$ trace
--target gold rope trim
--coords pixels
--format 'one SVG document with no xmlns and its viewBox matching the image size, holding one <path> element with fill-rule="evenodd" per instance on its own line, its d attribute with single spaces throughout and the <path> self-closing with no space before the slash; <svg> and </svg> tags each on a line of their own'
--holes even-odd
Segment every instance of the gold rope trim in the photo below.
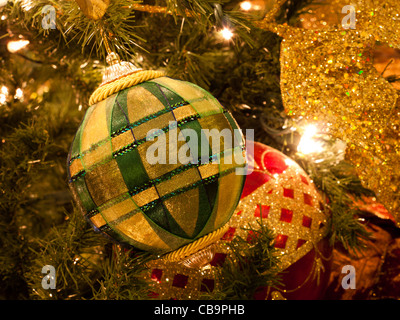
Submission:
<svg viewBox="0 0 400 320">
<path fill-rule="evenodd" d="M 171 262 L 175 262 L 179 261 L 192 254 L 197 252 L 202 249 L 218 240 L 225 234 L 229 227 L 226 223 L 224 226 L 218 229 L 183 247 L 169 253 L 162 257 L 166 261 Z"/>
<path fill-rule="evenodd" d="M 89 100 L 89 105 L 92 105 L 96 103 L 105 99 L 113 94 L 129 87 L 131 87 L 140 83 L 154 79 L 165 75 L 162 71 L 147 70 L 144 71 L 138 71 L 118 79 L 109 83 L 107 83 L 99 87 L 94 91 Z"/>
</svg>

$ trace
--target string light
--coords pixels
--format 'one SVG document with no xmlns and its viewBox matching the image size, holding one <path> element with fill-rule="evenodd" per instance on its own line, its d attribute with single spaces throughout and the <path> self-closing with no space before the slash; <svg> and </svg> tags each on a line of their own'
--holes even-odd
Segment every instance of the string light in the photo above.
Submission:
<svg viewBox="0 0 400 320">
<path fill-rule="evenodd" d="M 230 40 L 233 36 L 234 35 L 232 31 L 228 28 L 226 27 L 220 31 L 221 36 L 226 40 Z"/>
<path fill-rule="evenodd" d="M 297 147 L 297 151 L 305 155 L 313 153 L 319 153 L 323 151 L 323 146 L 321 142 L 316 140 L 314 140 L 318 130 L 316 126 L 314 125 L 307 125 L 309 126 L 305 127 L 304 132 Z"/>
<path fill-rule="evenodd" d="M 240 8 L 245 11 L 249 11 L 252 7 L 252 5 L 249 1 L 245 1 L 240 3 Z"/>
<path fill-rule="evenodd" d="M 14 41 L 9 41 L 7 44 L 7 48 L 9 52 L 14 53 L 20 50 L 25 47 L 29 44 L 29 40 L 18 40 Z"/>
<path fill-rule="evenodd" d="M 17 88 L 16 91 L 15 96 L 14 94 L 14 99 L 19 100 L 21 100 L 22 102 L 23 98 L 23 92 L 21 88 Z"/>
<path fill-rule="evenodd" d="M 2 86 L 0 90 L 0 104 L 6 104 L 8 95 L 8 88 L 6 86 Z"/>
</svg>

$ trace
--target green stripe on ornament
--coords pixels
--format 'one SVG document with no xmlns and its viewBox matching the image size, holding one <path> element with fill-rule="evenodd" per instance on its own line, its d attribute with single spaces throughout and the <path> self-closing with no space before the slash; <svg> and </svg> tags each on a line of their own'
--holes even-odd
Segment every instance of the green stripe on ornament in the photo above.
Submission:
<svg viewBox="0 0 400 320">
<path fill-rule="evenodd" d="M 106 106 L 105 110 L 106 114 L 106 119 L 108 127 L 108 141 L 109 139 L 111 144 L 111 138 L 110 140 L 112 130 L 113 110 L 115 109 L 116 99 L 119 94 L 120 93 L 116 93 L 108 98 L 107 98 L 106 102 Z"/>
<path fill-rule="evenodd" d="M 204 163 L 204 162 L 208 163 L 212 152 L 209 142 L 206 135 L 205 135 L 199 122 L 197 121 L 192 121 L 184 123 L 180 126 L 180 130 L 185 137 L 191 153 L 191 156 L 196 160 L 195 163 Z M 195 137 L 191 137 L 190 133 L 194 131 L 196 133 Z M 194 154 L 194 150 L 197 150 L 197 154 L 198 155 Z M 187 131 L 184 129 L 191 129 Z"/>
<path fill-rule="evenodd" d="M 82 176 L 74 181 L 73 183 L 72 181 L 72 186 L 75 190 L 81 202 L 82 206 L 86 213 L 96 209 L 97 207 L 92 198 L 88 190 L 84 176 Z"/>
<path fill-rule="evenodd" d="M 191 158 L 196 161 L 191 160 L 196 164 L 200 164 L 204 162 L 208 163 L 210 160 L 211 149 L 208 141 L 205 135 L 199 122 L 197 121 L 192 121 L 183 124 L 180 128 L 181 132 L 186 138 L 186 143 L 188 144 Z M 199 191 L 199 210 L 195 228 L 194 233 L 195 236 L 203 229 L 209 218 L 211 214 L 212 210 L 210 203 L 210 196 L 212 199 L 212 195 L 209 195 L 205 186 L 200 183 L 198 187 Z M 195 132 L 197 139 L 190 136 L 189 132 Z M 190 131 L 185 131 L 185 129 L 190 129 Z M 193 153 L 196 149 L 196 154 Z"/>
<path fill-rule="evenodd" d="M 159 227 L 149 219 L 150 218 L 145 217 L 154 231 L 162 241 L 163 241 L 169 246 L 172 248 L 178 248 L 183 246 L 193 241 L 193 239 L 183 238 L 169 232 Z M 139 249 L 144 248 L 141 250 L 145 250 L 142 243 L 141 245 L 140 243 Z M 154 248 L 151 249 L 154 250 Z M 160 251 L 162 250 L 157 250 Z"/>
<path fill-rule="evenodd" d="M 225 111 L 224 115 L 228 121 L 231 126 L 234 133 L 234 138 L 233 145 L 234 147 L 239 146 L 243 146 L 245 145 L 244 138 L 238 125 L 235 119 L 234 119 L 229 111 Z"/>
<path fill-rule="evenodd" d="M 193 240 L 192 239 L 184 237 L 179 237 L 181 236 L 172 233 L 165 229 L 161 228 L 145 215 L 146 220 L 147 220 L 154 231 L 166 244 L 172 248 L 177 248 L 189 243 Z M 143 244 L 140 245 L 143 246 Z"/>
<path fill-rule="evenodd" d="M 157 203 L 153 206 L 145 209 L 142 209 L 145 215 L 154 222 L 157 226 L 166 231 L 174 235 L 178 236 L 182 238 L 191 239 L 184 231 L 175 220 L 163 204 L 161 200 L 156 200 Z"/>
<path fill-rule="evenodd" d="M 208 183 L 210 184 L 205 184 L 199 185 L 198 189 L 199 193 L 199 210 L 195 229 L 193 234 L 193 238 L 196 238 L 199 233 L 203 230 L 209 219 L 212 212 L 212 208 L 210 205 L 210 196 L 212 196 L 208 193 L 210 189 L 207 187 L 215 183 Z M 216 184 L 218 185 L 218 181 Z"/>
<path fill-rule="evenodd" d="M 70 155 L 71 155 L 69 162 L 70 162 L 69 164 L 73 161 L 71 160 L 78 158 L 80 153 L 80 142 L 82 131 L 82 122 L 80 126 L 79 127 L 72 144 L 71 151 Z"/>
<path fill-rule="evenodd" d="M 133 190 L 139 186 L 144 185 L 142 184 L 147 184 L 150 180 L 142 163 L 142 160 L 139 153 L 137 149 L 134 149 L 129 152 L 125 153 L 120 156 L 116 158 L 117 163 L 128 190 Z"/>
<path fill-rule="evenodd" d="M 208 103 L 212 104 L 220 111 L 216 113 L 222 113 L 226 111 L 222 105 L 220 103 L 211 93 L 199 86 L 193 83 L 191 83 L 191 85 L 199 90 L 203 93 L 205 98 L 207 99 Z M 210 113 L 213 114 L 214 114 L 214 112 Z M 207 114 L 208 116 L 208 113 Z"/>
<path fill-rule="evenodd" d="M 82 133 L 83 131 L 87 120 L 90 116 L 93 111 L 93 106 L 87 110 L 87 111 L 78 129 L 77 133 L 73 142 L 71 153 L 71 157 L 70 161 L 81 156 L 81 141 Z"/>
<path fill-rule="evenodd" d="M 116 132 L 129 125 L 128 113 L 127 108 L 127 94 L 129 89 L 124 89 L 126 90 L 121 91 L 117 94 L 113 108 L 112 113 L 111 128 L 110 135 L 111 137 L 112 133 Z"/>
<path fill-rule="evenodd" d="M 83 121 L 82 122 L 82 133 L 85 131 L 87 122 L 90 118 L 97 104 L 90 106 L 86 113 Z M 90 153 L 90 149 L 88 150 L 81 150 L 82 142 L 82 137 L 83 135 L 81 134 L 79 138 L 79 149 L 80 149 L 79 153 L 79 157 L 82 159 L 84 153 L 83 151 L 86 153 Z M 87 172 L 87 169 L 83 160 L 82 162 L 81 160 L 85 173 Z"/>
<path fill-rule="evenodd" d="M 220 179 L 216 180 L 213 180 L 205 187 L 214 188 L 214 190 L 210 190 L 209 195 L 214 195 L 214 202 L 212 208 L 212 212 L 211 212 L 209 221 L 207 221 L 205 228 L 199 234 L 203 235 L 213 231 L 214 226 L 214 222 L 217 217 L 218 205 L 218 196 L 219 192 L 226 192 L 226 190 L 221 190 L 220 183 Z M 225 150 L 222 152 L 213 156 L 218 163 L 221 164 L 223 160 L 224 156 L 233 154 L 236 152 L 242 153 L 244 146 L 237 146 L 236 148 L 230 149 Z M 237 168 L 241 168 L 245 167 L 245 164 L 238 164 L 236 166 L 222 172 L 221 173 L 221 168 L 219 169 L 220 173 L 219 176 L 220 178 L 236 171 Z M 241 177 L 241 189 L 243 189 L 245 178 L 244 174 Z M 241 194 L 239 193 L 234 203 L 238 203 Z M 232 164 L 234 160 L 233 156 L 232 157 Z M 232 214 L 234 210 L 232 210 Z"/>
<path fill-rule="evenodd" d="M 140 84 L 139 85 L 148 91 L 153 95 L 164 105 L 167 110 L 169 106 L 168 104 L 167 104 L 163 95 L 162 94 L 162 93 L 156 85 L 155 83 L 149 82 L 148 81 Z"/>
<path fill-rule="evenodd" d="M 185 100 L 179 95 L 165 87 L 162 86 L 158 84 L 156 84 L 157 88 L 159 89 L 163 96 L 164 100 L 165 101 L 161 100 L 164 104 L 165 105 L 166 103 L 168 107 L 170 110 L 171 106 L 185 102 Z"/>
<path fill-rule="evenodd" d="M 217 194 L 219 186 L 219 180 L 215 180 L 217 181 L 212 181 L 208 183 L 203 185 L 206 194 L 207 196 L 206 200 L 209 205 L 209 209 L 210 211 L 207 216 L 207 221 L 204 222 L 203 227 L 204 227 L 211 215 L 216 203 L 217 198 Z M 200 229 L 199 233 L 201 231 Z"/>
<path fill-rule="evenodd" d="M 179 105 L 186 102 L 185 101 L 181 96 L 180 96 L 174 92 L 156 83 L 152 82 L 145 82 L 140 84 L 140 85 L 154 95 L 166 108 L 170 110 L 173 106 Z"/>
<path fill-rule="evenodd" d="M 165 109 L 163 109 L 142 119 L 129 124 L 111 133 L 111 137 L 115 137 L 125 132 L 143 124 L 147 122 L 171 111 L 175 109 L 188 104 L 189 103 L 183 102 L 180 103 L 172 106 L 171 105 L 171 110 Z"/>
<path fill-rule="evenodd" d="M 167 77 L 160 77 L 162 78 L 157 78 L 150 81 L 158 84 L 168 89 L 178 95 L 182 96 L 196 111 L 201 117 L 203 117 L 218 113 L 222 113 L 224 109 L 217 99 L 208 92 L 202 88 L 192 83 L 185 81 L 172 79 Z M 185 86 L 190 87 L 196 90 L 198 92 L 193 92 L 185 93 L 184 88 Z M 184 90 L 177 93 L 174 88 Z"/>
</svg>

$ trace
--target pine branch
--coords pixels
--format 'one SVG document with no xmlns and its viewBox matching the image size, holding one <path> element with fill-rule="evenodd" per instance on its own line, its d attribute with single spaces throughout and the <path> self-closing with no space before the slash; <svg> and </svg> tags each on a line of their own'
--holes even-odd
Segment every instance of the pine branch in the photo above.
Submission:
<svg viewBox="0 0 400 320">
<path fill-rule="evenodd" d="M 323 194 L 326 199 L 326 205 L 331 213 L 331 226 L 330 241 L 332 245 L 337 242 L 343 245 L 345 249 L 351 252 L 361 251 L 365 245 L 365 240 L 370 239 L 370 233 L 366 231 L 365 227 L 359 219 L 359 211 L 355 208 L 353 197 L 359 198 L 362 195 L 371 195 L 371 191 L 363 188 L 351 165 L 345 161 L 338 159 L 338 154 L 324 155 L 323 161 L 315 161 L 315 159 L 296 156 L 296 161 L 301 165 L 310 176 L 316 186 Z M 335 143 L 334 138 L 326 147 L 327 151 Z"/>
<path fill-rule="evenodd" d="M 138 5 L 136 1 L 117 0 L 111 2 L 103 18 L 99 20 L 93 20 L 85 16 L 75 1 L 39 0 L 34 2 L 28 11 L 24 10 L 19 1 L 15 0 L 6 9 L 9 18 L 15 21 L 28 32 L 35 32 L 41 37 L 55 37 L 59 42 L 63 39 L 66 47 L 73 47 L 77 44 L 82 48 L 81 52 L 89 55 L 93 54 L 104 62 L 107 53 L 104 45 L 103 32 L 110 45 L 111 49 L 121 55 L 124 60 L 130 60 L 134 53 L 143 51 L 143 44 L 149 39 L 141 38 L 138 31 L 143 27 L 140 19 L 136 19 L 136 11 L 157 12 L 165 11 L 173 16 L 177 23 L 179 17 L 184 17 L 196 25 L 196 28 L 207 34 L 215 25 L 219 28 L 227 24 L 236 29 L 237 35 L 249 43 L 252 39 L 247 35 L 251 28 L 251 24 L 243 13 L 235 11 L 230 11 L 221 9 L 217 10 L 214 1 L 203 0 L 199 1 L 184 1 L 168 0 L 165 9 L 158 6 L 150 7 L 146 5 Z M 45 5 L 51 5 L 56 9 L 57 15 L 56 23 L 57 31 L 42 28 L 41 24 L 43 17 L 41 11 Z M 217 17 L 216 12 L 220 12 Z"/>
<path fill-rule="evenodd" d="M 222 266 L 217 269 L 216 280 L 220 285 L 220 289 L 207 294 L 201 298 L 207 299 L 220 300 L 243 300 L 254 299 L 254 296 L 258 289 L 265 287 L 274 287 L 282 285 L 279 274 L 282 270 L 279 264 L 280 259 L 277 254 L 277 250 L 274 246 L 274 233 L 263 224 L 262 220 L 257 220 L 257 225 L 254 227 L 250 226 L 242 228 L 249 231 L 252 236 L 252 240 L 244 239 L 237 235 L 229 244 L 230 253 Z"/>
<path fill-rule="evenodd" d="M 155 257 L 148 253 L 142 252 L 137 252 L 134 250 L 121 249 L 120 247 L 115 245 L 113 248 L 112 254 L 109 258 L 104 260 L 102 264 L 102 276 L 97 280 L 100 285 L 98 289 L 93 291 L 93 298 L 97 300 L 100 299 L 127 300 L 142 300 L 149 299 L 150 287 L 148 283 L 144 279 L 144 273 L 148 271 L 145 266 L 147 262 L 155 258 Z"/>
<path fill-rule="evenodd" d="M 88 97 L 99 82 L 106 52 L 100 30 L 103 30 L 112 47 L 126 60 L 132 59 L 145 68 L 165 68 L 169 75 L 194 82 L 211 91 L 225 107 L 232 111 L 242 128 L 265 128 L 256 132 L 256 139 L 282 150 L 289 142 L 289 135 L 279 128 L 285 123 L 279 85 L 280 68 L 279 59 L 280 38 L 274 34 L 253 28 L 253 20 L 237 12 L 238 4 L 230 1 L 166 1 L 171 14 L 156 14 L 138 11 L 134 1 L 113 1 L 103 20 L 96 23 L 85 17 L 73 1 L 40 0 L 32 2 L 32 8 L 26 11 L 21 6 L 22 1 L 10 1 L 1 11 L 9 18 L 0 21 L 0 41 L 4 44 L 14 36 L 22 35 L 31 41 L 24 59 L 0 47 L 0 82 L 9 88 L 11 97 L 17 88 L 23 88 L 25 95 L 23 103 L 10 98 L 0 109 L 0 141 L 0 174 L 0 298 L 69 299 L 147 299 L 147 286 L 142 282 L 143 262 L 149 257 L 139 254 L 135 256 L 110 250 L 110 241 L 93 232 L 64 195 L 66 190 L 65 158 L 74 135 L 87 105 Z M 250 244 L 243 239 L 236 239 L 232 254 L 234 258 L 222 271 L 223 290 L 213 293 L 210 298 L 226 299 L 251 298 L 259 285 L 277 285 L 279 281 L 277 277 L 279 259 L 275 256 L 269 231 L 262 228 L 253 232 L 258 235 L 258 242 Z M 346 192 L 365 194 L 348 174 L 341 175 L 344 168 L 331 161 L 314 167 L 305 166 L 320 189 L 325 191 L 331 200 L 333 240 L 344 243 L 350 249 L 358 246 L 364 234 L 349 205 Z M 54 263 L 58 277 L 56 291 L 41 290 L 41 267 Z M 41 8 L 48 4 L 55 6 L 57 14 L 57 30 L 43 29 Z M 235 32 L 234 41 L 227 43 L 218 39 L 215 34 L 226 22 Z M 288 21 L 299 8 L 297 4 L 281 18 Z M 62 205 L 49 195 L 60 195 Z M 287 5 L 295 5 L 295 1 L 288 1 Z"/>
<path fill-rule="evenodd" d="M 26 273 L 27 281 L 30 287 L 34 289 L 30 294 L 32 299 L 81 299 L 85 297 L 91 297 L 95 284 L 93 280 L 99 277 L 101 259 L 104 259 L 104 247 L 108 240 L 95 233 L 82 217 L 80 213 L 75 211 L 71 214 L 66 213 L 66 220 L 69 222 L 50 229 L 47 235 L 41 239 L 37 237 L 31 245 L 31 250 L 33 254 L 32 261 Z M 55 290 L 42 289 L 41 281 L 43 276 L 40 272 L 44 265 L 51 265 L 55 267 L 57 279 Z"/>
</svg>

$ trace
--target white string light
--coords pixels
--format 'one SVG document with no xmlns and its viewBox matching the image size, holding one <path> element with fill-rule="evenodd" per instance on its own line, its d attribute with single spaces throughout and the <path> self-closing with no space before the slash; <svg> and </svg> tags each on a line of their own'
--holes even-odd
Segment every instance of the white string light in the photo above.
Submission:
<svg viewBox="0 0 400 320">
<path fill-rule="evenodd" d="M 8 95 L 8 88 L 6 86 L 2 86 L 0 90 L 0 104 L 6 104 Z"/>
<path fill-rule="evenodd" d="M 234 34 L 233 33 L 229 28 L 226 27 L 220 31 L 221 36 L 226 40 L 231 40 Z"/>
<path fill-rule="evenodd" d="M 17 40 L 13 41 L 9 41 L 7 44 L 7 48 L 9 52 L 14 53 L 20 50 L 25 47 L 29 44 L 29 40 Z"/>
<path fill-rule="evenodd" d="M 252 4 L 248 1 L 244 1 L 240 3 L 240 8 L 245 11 L 249 11 L 252 7 Z"/>
<path fill-rule="evenodd" d="M 316 126 L 314 125 L 307 125 L 309 126 L 305 127 L 304 132 L 297 147 L 297 151 L 305 155 L 313 153 L 320 153 L 324 150 L 321 142 L 315 139 L 318 130 Z"/>
<path fill-rule="evenodd" d="M 23 98 L 23 92 L 21 88 L 17 88 L 16 91 L 15 96 L 14 94 L 14 99 L 19 100 L 21 100 L 22 102 Z"/>
</svg>

